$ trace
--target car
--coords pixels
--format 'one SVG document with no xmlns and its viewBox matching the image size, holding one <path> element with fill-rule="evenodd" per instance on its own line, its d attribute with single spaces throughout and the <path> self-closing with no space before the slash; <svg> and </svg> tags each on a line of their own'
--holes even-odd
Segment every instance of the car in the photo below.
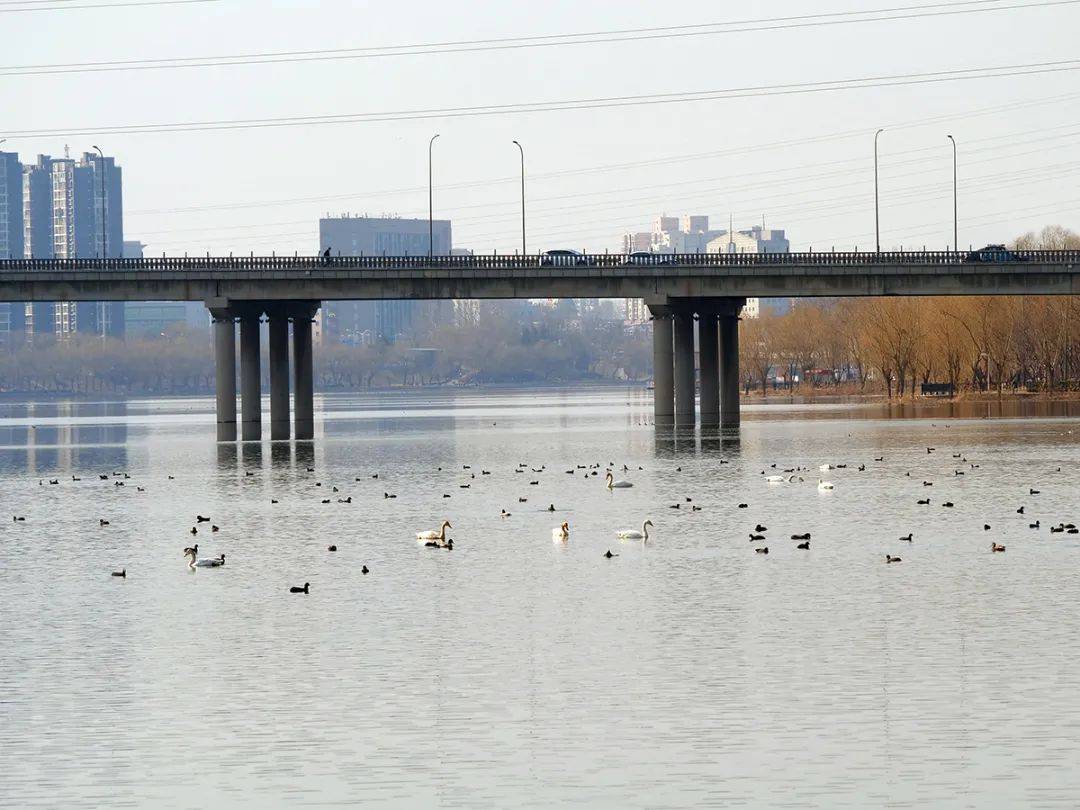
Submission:
<svg viewBox="0 0 1080 810">
<path fill-rule="evenodd" d="M 647 251 L 635 251 L 626 255 L 625 259 L 622 263 L 626 265 L 651 266 L 664 266 L 676 264 L 674 260 L 670 255 L 654 253 Z"/>
<path fill-rule="evenodd" d="M 575 250 L 557 249 L 544 252 L 541 257 L 541 266 L 558 266 L 562 267 L 577 266 L 590 266 L 595 265 L 595 260 Z"/>
<path fill-rule="evenodd" d="M 1005 247 L 1004 245 L 988 245 L 983 248 L 969 252 L 966 257 L 966 261 L 972 263 L 1007 263 L 1024 262 L 1026 259 Z"/>
</svg>

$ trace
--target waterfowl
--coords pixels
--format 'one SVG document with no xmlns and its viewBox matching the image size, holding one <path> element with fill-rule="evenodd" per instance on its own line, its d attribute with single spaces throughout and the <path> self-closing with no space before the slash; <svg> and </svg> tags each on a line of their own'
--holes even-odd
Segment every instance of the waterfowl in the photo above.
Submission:
<svg viewBox="0 0 1080 810">
<path fill-rule="evenodd" d="M 613 554 L 609 549 L 603 556 L 608 559 L 610 559 L 620 555 L 614 554 Z"/>
<path fill-rule="evenodd" d="M 825 463 L 818 466 L 819 471 L 830 471 L 834 469 L 833 465 L 829 464 L 830 463 Z"/>
<path fill-rule="evenodd" d="M 363 565 L 361 571 L 362 574 L 365 575 L 369 573 L 369 568 L 365 565 Z"/>
<path fill-rule="evenodd" d="M 82 479 L 74 475 L 72 475 L 72 481 L 74 482 L 78 482 L 82 480 Z"/>
<path fill-rule="evenodd" d="M 1036 495 L 1040 494 L 1040 491 L 1038 490 L 1033 489 L 1029 489 L 1029 495 Z"/>
<path fill-rule="evenodd" d="M 500 516 L 502 518 L 507 518 L 511 517 L 511 513 L 502 508 Z"/>
<path fill-rule="evenodd" d="M 882 456 L 880 457 L 875 457 L 873 460 L 876 462 L 880 462 L 884 461 L 884 457 Z"/>
<path fill-rule="evenodd" d="M 804 550 L 809 550 L 810 546 L 810 541 L 808 540 L 797 544 L 797 549 Z"/>
<path fill-rule="evenodd" d="M 432 530 L 418 532 L 415 538 L 419 541 L 425 541 L 436 540 L 443 543 L 446 539 L 446 529 L 452 527 L 449 521 L 444 520 L 438 531 Z"/>
<path fill-rule="evenodd" d="M 13 522 L 22 522 L 26 520 L 25 516 L 13 516 Z"/>
<path fill-rule="evenodd" d="M 927 499 L 922 499 L 917 501 L 918 506 L 919 505 L 929 505 L 931 500 Z"/>
<path fill-rule="evenodd" d="M 765 540 L 767 538 L 763 535 L 759 534 L 749 533 L 749 538 L 751 542 L 756 542 Z"/>
<path fill-rule="evenodd" d="M 331 503 L 331 500 L 329 499 L 322 499 L 321 502 L 323 504 L 327 504 Z"/>
<path fill-rule="evenodd" d="M 218 558 L 209 558 L 197 559 L 197 554 L 195 549 L 188 549 L 185 555 L 189 557 L 188 564 L 190 568 L 201 567 L 222 567 L 225 563 L 225 555 L 223 554 Z"/>
<path fill-rule="evenodd" d="M 552 529 L 552 536 L 554 541 L 563 541 L 568 539 L 569 535 L 569 529 L 568 522 L 564 521 L 560 527 Z"/>
<path fill-rule="evenodd" d="M 1040 527 L 1040 522 L 1038 519 L 1035 523 L 1029 524 L 1029 528 L 1032 529 L 1039 529 Z"/>
<path fill-rule="evenodd" d="M 610 471 L 606 473 L 606 485 L 609 490 L 617 488 L 630 488 L 634 486 L 631 482 L 624 480 L 616 480 Z"/>
<path fill-rule="evenodd" d="M 646 519 L 643 523 L 640 531 L 632 529 L 626 530 L 619 530 L 616 534 L 617 538 L 623 540 L 639 540 L 648 541 L 649 537 L 649 533 L 648 529 L 653 526 L 651 520 Z"/>
<path fill-rule="evenodd" d="M 1003 545 L 993 542 L 991 546 L 992 552 L 1004 552 L 1007 548 Z"/>
<path fill-rule="evenodd" d="M 199 547 L 197 543 L 192 547 L 186 547 L 183 551 L 184 556 L 191 555 L 197 555 Z"/>
<path fill-rule="evenodd" d="M 328 552 L 336 552 L 338 549 L 336 545 L 331 545 L 327 547 Z"/>
<path fill-rule="evenodd" d="M 942 507 L 947 508 L 953 508 L 954 506 L 955 505 L 951 502 L 949 501 L 942 503 Z"/>
<path fill-rule="evenodd" d="M 276 499 L 271 499 L 271 504 L 277 504 L 280 502 Z"/>
<path fill-rule="evenodd" d="M 819 479 L 818 484 L 818 491 L 830 491 L 835 488 L 832 482 Z"/>
<path fill-rule="evenodd" d="M 1050 533 L 1064 533 L 1065 529 L 1064 525 L 1060 525 L 1055 527 L 1050 527 Z"/>
<path fill-rule="evenodd" d="M 115 577 L 126 578 L 126 567 L 119 572 L 112 572 L 111 576 Z"/>
<path fill-rule="evenodd" d="M 554 505 L 552 502 L 547 509 L 548 512 L 555 512 L 556 510 Z"/>
<path fill-rule="evenodd" d="M 109 521 L 104 519 L 99 519 L 99 526 L 103 526 L 102 527 L 111 525 Z"/>
<path fill-rule="evenodd" d="M 799 534 L 791 535 L 791 540 L 799 540 L 806 541 L 811 539 L 811 533 L 805 533 L 803 534 Z"/>
<path fill-rule="evenodd" d="M 290 593 L 297 594 L 309 594 L 309 583 L 306 582 L 304 586 L 300 587 L 294 586 L 290 588 Z"/>
<path fill-rule="evenodd" d="M 197 523 L 210 522 L 211 519 L 209 517 L 205 517 L 201 515 L 197 515 Z"/>
<path fill-rule="evenodd" d="M 103 474 L 99 474 L 99 480 L 108 480 L 110 476 Z"/>
<path fill-rule="evenodd" d="M 384 499 L 393 499 L 397 498 L 397 495 L 386 492 L 384 492 Z"/>
<path fill-rule="evenodd" d="M 898 563 L 903 561 L 900 557 L 896 557 L 886 554 L 886 563 Z"/>
<path fill-rule="evenodd" d="M 755 526 L 755 531 L 760 533 L 768 531 L 767 527 L 759 523 Z"/>
<path fill-rule="evenodd" d="M 525 503 L 529 500 L 528 499 L 523 497 L 519 497 L 518 500 L 519 503 Z"/>
<path fill-rule="evenodd" d="M 745 509 L 749 507 L 747 503 L 740 503 L 737 508 L 741 509 Z"/>
<path fill-rule="evenodd" d="M 198 531 L 196 527 L 192 526 L 194 527 L 191 528 L 189 533 L 193 535 L 197 535 Z"/>
<path fill-rule="evenodd" d="M 1024 514 L 1025 507 L 1021 505 L 1016 511 L 1017 514 Z"/>
<path fill-rule="evenodd" d="M 765 554 L 765 555 L 769 554 L 769 550 L 768 547 L 758 548 L 754 551 L 759 554 Z"/>
<path fill-rule="evenodd" d="M 913 542 L 913 533 L 909 533 L 907 536 L 903 536 L 898 539 L 904 542 L 909 542 L 909 543 Z"/>
<path fill-rule="evenodd" d="M 922 484 L 924 487 L 929 486 L 933 486 L 933 482 L 925 481 L 923 481 Z"/>
<path fill-rule="evenodd" d="M 992 527 L 988 524 L 984 524 L 983 528 L 985 532 L 986 531 L 989 531 L 991 528 Z"/>
<path fill-rule="evenodd" d="M 788 480 L 785 476 L 781 475 L 770 475 L 765 478 L 766 483 L 771 484 L 780 484 L 784 483 Z"/>
</svg>

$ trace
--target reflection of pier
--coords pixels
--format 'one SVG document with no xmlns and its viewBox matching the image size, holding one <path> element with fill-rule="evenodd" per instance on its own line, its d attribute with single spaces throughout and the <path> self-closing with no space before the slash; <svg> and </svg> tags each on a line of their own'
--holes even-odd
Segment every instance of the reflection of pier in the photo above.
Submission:
<svg viewBox="0 0 1080 810">
<path fill-rule="evenodd" d="M 125 401 L 84 403 L 69 401 L 16 403 L 10 406 L 10 419 L 24 419 L 28 424 L 0 428 L 0 455 L 6 457 L 7 464 L 23 470 L 32 475 L 71 474 L 77 470 L 97 467 L 112 469 L 126 468 L 128 429 L 123 419 L 112 424 L 104 424 L 114 417 L 127 417 L 128 407 Z M 101 419 L 102 423 L 80 424 L 81 419 Z"/>
</svg>

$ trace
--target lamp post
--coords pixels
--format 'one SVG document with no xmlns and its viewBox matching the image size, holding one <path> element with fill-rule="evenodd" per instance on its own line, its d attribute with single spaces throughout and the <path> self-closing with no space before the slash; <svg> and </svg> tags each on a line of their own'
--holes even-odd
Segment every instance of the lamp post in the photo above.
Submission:
<svg viewBox="0 0 1080 810">
<path fill-rule="evenodd" d="M 432 158 L 434 141 L 439 137 L 439 134 L 434 134 L 429 142 L 429 259 L 433 258 L 433 179 Z"/>
<path fill-rule="evenodd" d="M 522 146 L 516 139 L 512 142 L 518 147 L 521 157 L 521 204 L 522 226 L 522 257 L 526 256 L 526 214 L 525 191 L 525 172 L 524 151 Z"/>
<path fill-rule="evenodd" d="M 105 161 L 103 151 L 96 145 L 91 148 L 97 150 L 101 160 L 100 168 L 101 172 L 101 222 L 102 240 L 101 257 L 104 261 L 106 257 L 106 199 L 105 195 L 106 191 L 105 178 Z"/>
<path fill-rule="evenodd" d="M 880 229 L 879 206 L 879 191 L 878 168 L 878 139 L 880 135 L 884 130 L 880 129 L 875 133 L 874 142 L 874 180 L 875 202 L 875 223 L 876 245 L 876 252 L 880 254 Z"/>
<path fill-rule="evenodd" d="M 951 134 L 947 136 L 952 144 L 953 156 L 953 165 L 954 229 L 954 250 L 959 253 L 958 232 L 958 193 L 957 170 L 957 145 L 954 137 Z"/>
</svg>

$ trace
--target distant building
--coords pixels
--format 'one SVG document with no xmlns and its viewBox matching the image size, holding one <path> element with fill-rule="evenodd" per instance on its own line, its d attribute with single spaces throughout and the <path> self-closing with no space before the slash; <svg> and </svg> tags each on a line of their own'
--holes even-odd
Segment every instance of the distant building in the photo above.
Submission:
<svg viewBox="0 0 1080 810">
<path fill-rule="evenodd" d="M 24 227 L 23 222 L 23 190 L 22 167 L 17 154 L 0 151 L 0 258 L 23 258 Z M 20 338 L 25 326 L 25 305 L 20 303 L 2 303 L 0 307 L 0 343 L 7 343 L 12 340 L 12 333 L 18 333 Z"/>
<path fill-rule="evenodd" d="M 426 256 L 429 252 L 429 220 L 344 215 L 319 219 L 320 253 L 328 249 L 336 256 Z M 373 337 L 377 340 L 391 342 L 412 328 L 420 312 L 433 309 L 424 302 L 408 300 L 386 301 L 334 301 L 323 307 L 319 316 L 323 340 L 360 343 Z M 435 220 L 430 225 L 432 253 L 442 256 L 452 255 L 452 226 L 450 220 Z"/>
<path fill-rule="evenodd" d="M 180 325 L 191 325 L 192 316 L 203 314 L 203 320 L 207 319 L 205 307 L 197 302 L 173 301 L 138 301 L 124 303 L 125 332 L 128 337 L 160 337 Z M 139 241 L 124 240 L 123 245 L 123 258 L 138 259 L 143 258 L 145 245 Z"/>
</svg>

